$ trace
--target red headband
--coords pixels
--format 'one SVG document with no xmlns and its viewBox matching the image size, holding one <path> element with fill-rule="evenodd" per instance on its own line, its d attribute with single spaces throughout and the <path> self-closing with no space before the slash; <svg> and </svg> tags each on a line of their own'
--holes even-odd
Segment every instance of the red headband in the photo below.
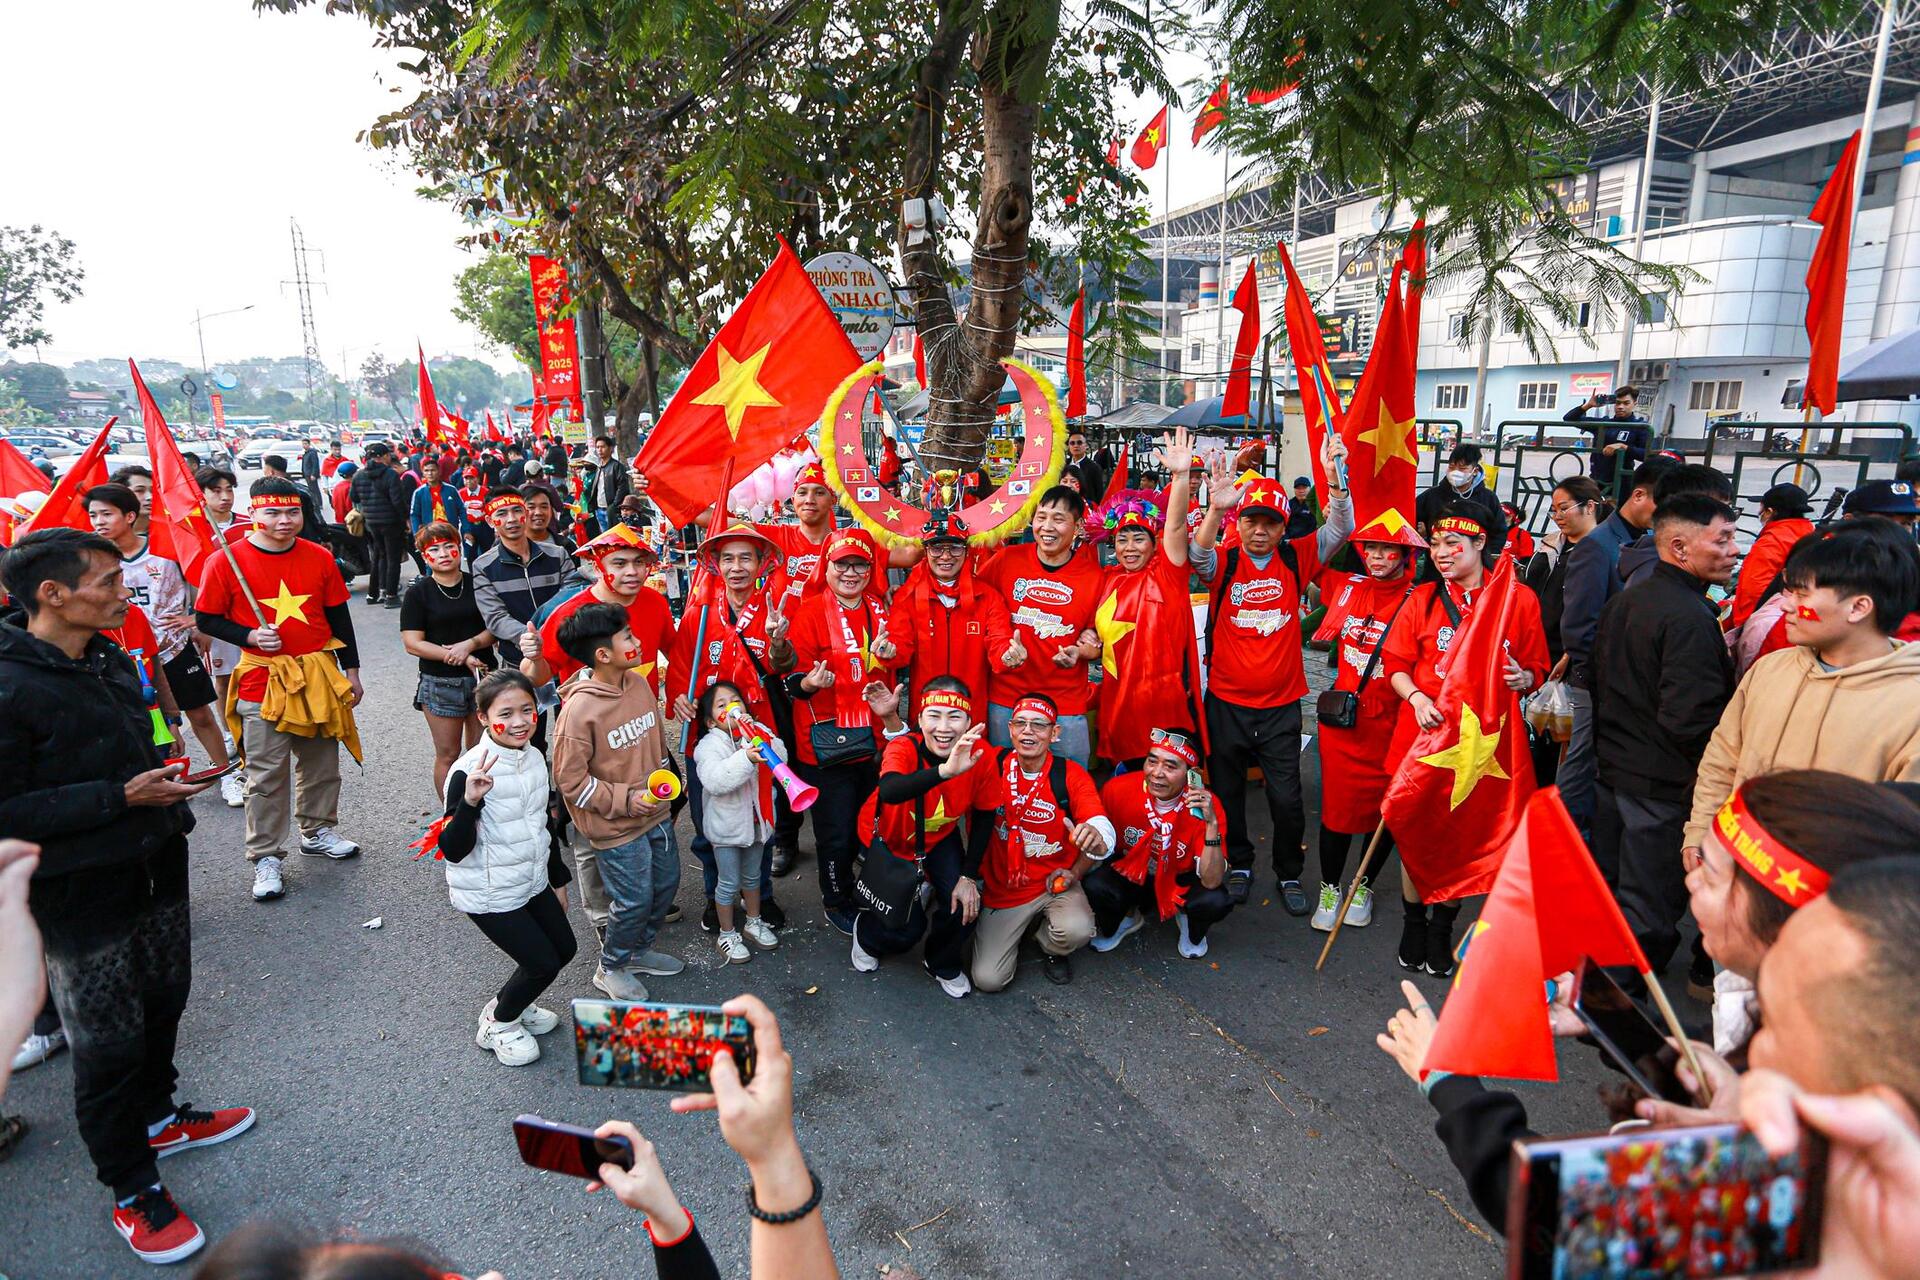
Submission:
<svg viewBox="0 0 1920 1280">
<path fill-rule="evenodd" d="M 1438 533 L 1451 532 L 1470 537 L 1486 537 L 1486 529 L 1482 523 L 1470 516 L 1455 514 L 1442 517 L 1434 524 L 1434 531 Z"/>
<path fill-rule="evenodd" d="M 923 695 L 921 708 L 944 708 L 961 710 L 971 715 L 972 705 L 969 698 L 955 690 L 942 689 L 929 692 Z"/>
<path fill-rule="evenodd" d="M 1013 707 L 1009 717 L 1010 721 L 1024 713 L 1030 713 L 1042 717 L 1050 724 L 1057 723 L 1058 715 L 1057 709 L 1045 700 L 1032 696 L 1020 698 Z"/>
<path fill-rule="evenodd" d="M 1159 750 L 1179 760 L 1189 769 L 1197 769 L 1200 764 L 1198 753 L 1186 735 L 1171 731 L 1157 728 L 1150 731 L 1150 750 Z"/>
<path fill-rule="evenodd" d="M 269 509 L 268 508 L 301 510 L 303 505 L 298 494 L 268 493 L 250 497 L 250 508 L 254 510 Z"/>
<path fill-rule="evenodd" d="M 509 491 L 495 494 L 486 501 L 484 511 L 486 515 L 491 516 L 506 507 L 516 505 L 523 508 L 527 505 L 523 497 L 517 493 Z"/>
<path fill-rule="evenodd" d="M 1763 887 L 1790 906 L 1797 908 L 1824 894 L 1830 882 L 1830 876 L 1790 849 L 1761 825 L 1748 807 L 1740 791 L 1736 791 L 1719 810 L 1714 823 L 1715 833 L 1736 858 Z"/>
</svg>

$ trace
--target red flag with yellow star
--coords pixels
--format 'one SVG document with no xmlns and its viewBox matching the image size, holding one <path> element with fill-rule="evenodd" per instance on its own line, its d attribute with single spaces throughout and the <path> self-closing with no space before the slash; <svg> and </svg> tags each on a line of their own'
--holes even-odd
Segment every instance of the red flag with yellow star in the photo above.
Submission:
<svg viewBox="0 0 1920 1280">
<path fill-rule="evenodd" d="M 1287 284 L 1284 307 L 1284 315 L 1308 432 L 1309 451 L 1316 493 L 1326 493 L 1326 478 L 1320 454 L 1328 424 L 1338 424 L 1343 414 L 1339 391 L 1334 383 L 1325 348 L 1323 335 L 1311 300 L 1291 260 L 1284 242 L 1276 244 Z"/>
<path fill-rule="evenodd" d="M 1422 545 L 1412 527 L 1417 483 L 1417 447 L 1415 435 L 1415 349 L 1407 325 L 1401 289 L 1403 266 L 1395 267 L 1368 360 L 1339 428 L 1348 449 L 1347 470 L 1356 527 L 1354 538 Z"/>
<path fill-rule="evenodd" d="M 649 497 L 675 526 L 684 525 L 725 495 L 721 487 L 723 465 L 731 458 L 736 474 L 747 475 L 792 442 L 819 417 L 829 396 L 862 362 L 835 317 L 784 238 L 774 260 L 700 355 L 634 463 L 650 479 Z"/>
<path fill-rule="evenodd" d="M 1386 791 L 1381 813 L 1394 836 L 1406 870 L 1422 902 L 1441 902 L 1487 892 L 1495 880 L 1502 853 L 1536 785 L 1517 693 L 1505 684 L 1506 639 L 1514 610 L 1516 587 L 1510 559 L 1503 557 L 1487 579 L 1446 653 L 1448 664 L 1435 705 L 1444 720 L 1438 728 L 1419 731 Z"/>
<path fill-rule="evenodd" d="M 178 562 L 188 583 L 198 583 L 206 558 L 215 552 L 214 531 L 205 513 L 204 496 L 189 466 L 133 360 L 128 360 L 146 438 L 154 489 L 148 541 L 154 554 Z"/>
<path fill-rule="evenodd" d="M 1648 968 L 1644 955 L 1554 787 L 1535 792 L 1508 844 L 1489 898 L 1465 937 L 1464 954 L 1421 1069 L 1467 1075 L 1550 1081 L 1558 1079 L 1555 1052 L 1543 993 L 1545 980 L 1576 969 L 1585 956 L 1604 966 L 1630 966 L 1643 973 Z"/>
<path fill-rule="evenodd" d="M 1168 142 L 1167 130 L 1169 106 L 1165 104 L 1143 129 L 1132 145 L 1130 155 L 1135 165 L 1142 170 L 1148 170 L 1154 167 L 1160 153 Z"/>
</svg>

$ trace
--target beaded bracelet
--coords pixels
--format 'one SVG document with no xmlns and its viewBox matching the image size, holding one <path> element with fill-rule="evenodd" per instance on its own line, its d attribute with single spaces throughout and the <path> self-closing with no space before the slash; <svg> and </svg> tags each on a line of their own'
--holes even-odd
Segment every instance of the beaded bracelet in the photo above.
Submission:
<svg viewBox="0 0 1920 1280">
<path fill-rule="evenodd" d="M 812 1185 L 811 1195 L 805 1203 L 793 1210 L 780 1213 L 769 1213 L 759 1208 L 751 1182 L 746 1189 L 746 1199 L 750 1216 L 771 1225 L 785 1225 L 800 1220 L 819 1207 L 823 1192 L 821 1181 L 809 1165 L 807 1169 Z"/>
</svg>

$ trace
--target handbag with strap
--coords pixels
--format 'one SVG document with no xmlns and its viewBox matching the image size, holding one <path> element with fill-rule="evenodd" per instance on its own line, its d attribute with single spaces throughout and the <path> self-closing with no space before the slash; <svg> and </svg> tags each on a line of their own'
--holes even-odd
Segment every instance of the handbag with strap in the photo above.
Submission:
<svg viewBox="0 0 1920 1280">
<path fill-rule="evenodd" d="M 861 873 L 854 889 L 860 908 L 873 913 L 878 924 L 889 930 L 905 929 L 922 882 L 922 866 L 925 855 L 925 809 L 924 794 L 915 798 L 915 857 L 910 860 L 899 857 L 887 848 L 878 831 L 865 852 Z"/>
<path fill-rule="evenodd" d="M 1355 689 L 1351 690 L 1330 689 L 1321 693 L 1316 701 L 1316 714 L 1320 726 L 1352 730 L 1357 724 L 1361 695 L 1376 671 L 1381 654 L 1392 626 L 1415 588 L 1409 586 L 1389 619 L 1360 676 Z M 1342 643 L 1337 634 L 1333 643 Z"/>
<path fill-rule="evenodd" d="M 837 719 L 823 721 L 817 720 L 809 727 L 809 738 L 817 765 L 822 768 L 865 761 L 876 756 L 878 752 L 876 737 L 870 722 L 857 725 L 842 724 Z M 871 619 L 871 603 L 864 606 Z"/>
</svg>

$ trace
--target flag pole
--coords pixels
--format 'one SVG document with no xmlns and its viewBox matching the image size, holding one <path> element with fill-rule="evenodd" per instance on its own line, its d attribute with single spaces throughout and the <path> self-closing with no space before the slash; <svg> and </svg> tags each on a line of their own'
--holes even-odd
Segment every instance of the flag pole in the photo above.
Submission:
<svg viewBox="0 0 1920 1280">
<path fill-rule="evenodd" d="M 1361 881 L 1366 876 L 1386 829 L 1386 822 L 1383 816 L 1364 852 L 1353 880 L 1348 886 L 1328 937 L 1314 966 L 1316 973 L 1321 970 L 1328 958 L 1334 943 L 1344 923 L 1346 913 L 1356 896 Z"/>
<path fill-rule="evenodd" d="M 1230 175 L 1230 144 L 1223 144 L 1223 173 L 1218 246 L 1218 284 L 1216 298 L 1216 360 L 1224 345 L 1224 313 L 1227 308 L 1225 285 L 1227 265 L 1227 230 Z M 1224 394 L 1226 384 L 1223 380 L 1222 389 Z"/>
<path fill-rule="evenodd" d="M 1684 1061 L 1698 1083 L 1702 1102 L 1711 1102 L 1711 1086 L 1708 1078 L 1703 1072 L 1690 1041 L 1662 987 L 1650 968 L 1641 970 L 1641 974 L 1657 1007 L 1673 1036 Z"/>
<path fill-rule="evenodd" d="M 1170 175 L 1171 171 L 1171 136 L 1169 133 L 1165 149 L 1165 167 L 1163 171 L 1162 274 L 1161 309 L 1159 320 L 1159 355 L 1161 388 L 1160 401 L 1163 407 L 1168 406 L 1171 393 L 1167 375 L 1172 372 L 1166 343 L 1169 297 L 1171 217 Z"/>
<path fill-rule="evenodd" d="M 713 592 L 710 585 L 703 585 L 700 609 L 687 678 L 686 698 L 690 702 L 696 701 L 696 686 Z M 725 526 L 728 497 L 731 489 L 735 458 L 729 457 L 723 465 L 720 490 L 709 530 L 709 535 Z M 692 724 L 690 720 L 682 726 L 681 750 L 684 757 L 689 747 Z M 701 571 L 696 561 L 695 572 Z"/>
</svg>

